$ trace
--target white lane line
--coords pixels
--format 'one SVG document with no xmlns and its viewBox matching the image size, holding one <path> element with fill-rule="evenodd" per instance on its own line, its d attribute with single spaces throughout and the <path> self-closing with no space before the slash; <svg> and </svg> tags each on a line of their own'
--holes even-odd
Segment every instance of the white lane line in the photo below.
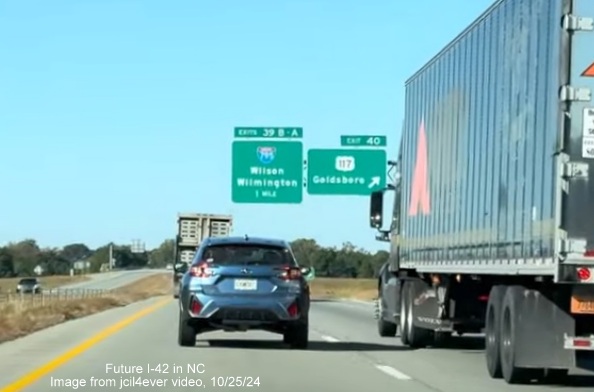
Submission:
<svg viewBox="0 0 594 392">
<path fill-rule="evenodd" d="M 335 338 L 331 336 L 326 335 L 322 335 L 321 337 L 324 341 L 332 343 L 340 342 L 340 340 Z"/>
<path fill-rule="evenodd" d="M 403 373 L 392 367 L 384 365 L 375 365 L 376 368 L 386 374 L 399 380 L 407 381 L 412 379 L 411 377 Z"/>
</svg>

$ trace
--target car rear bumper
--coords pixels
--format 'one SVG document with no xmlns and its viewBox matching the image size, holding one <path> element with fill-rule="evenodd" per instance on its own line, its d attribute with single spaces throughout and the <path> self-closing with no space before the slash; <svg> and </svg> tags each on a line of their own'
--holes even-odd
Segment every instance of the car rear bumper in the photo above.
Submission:
<svg viewBox="0 0 594 392">
<path fill-rule="evenodd" d="M 307 310 L 302 296 L 298 295 L 263 297 L 258 296 L 248 297 L 240 295 L 211 296 L 196 292 L 185 294 L 180 303 L 185 318 L 197 321 L 203 321 L 213 325 L 236 325 L 253 326 L 294 322 L 302 319 Z M 200 303 L 201 308 L 198 314 L 192 312 L 191 305 L 195 299 Z M 294 315 L 290 314 L 289 309 L 293 305 L 300 311 Z"/>
<path fill-rule="evenodd" d="M 16 292 L 19 293 L 27 294 L 34 293 L 38 293 L 42 290 L 38 289 L 27 288 L 23 288 L 21 289 L 17 289 Z"/>
</svg>

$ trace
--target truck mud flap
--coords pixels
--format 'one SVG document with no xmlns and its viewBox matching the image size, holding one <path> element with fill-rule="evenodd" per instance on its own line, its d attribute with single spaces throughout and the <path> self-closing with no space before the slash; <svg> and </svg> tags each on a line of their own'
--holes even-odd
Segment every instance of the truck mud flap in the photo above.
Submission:
<svg viewBox="0 0 594 392">
<path fill-rule="evenodd" d="M 436 290 L 423 281 L 418 279 L 409 280 L 410 284 L 414 284 L 415 297 L 413 300 L 413 304 L 416 316 L 413 322 L 415 326 L 436 331 L 442 331 L 447 332 L 452 331 L 452 326 L 450 320 L 444 320 L 440 318 L 440 307 Z"/>
<path fill-rule="evenodd" d="M 516 362 L 519 367 L 542 368 L 570 368 L 576 365 L 575 352 L 564 348 L 563 337 L 575 331 L 575 322 L 573 317 L 562 310 L 565 306 L 561 305 L 568 301 L 568 292 L 560 291 L 555 291 L 550 297 L 537 290 L 523 289 L 523 295 L 516 297 L 518 314 L 522 321 L 516 324 L 516 342 L 519 346 L 516 352 Z"/>
</svg>

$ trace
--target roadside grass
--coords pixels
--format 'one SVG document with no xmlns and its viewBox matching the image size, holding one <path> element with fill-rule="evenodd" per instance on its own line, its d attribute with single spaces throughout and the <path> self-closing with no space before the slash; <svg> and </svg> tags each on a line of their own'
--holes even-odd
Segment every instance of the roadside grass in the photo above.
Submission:
<svg viewBox="0 0 594 392">
<path fill-rule="evenodd" d="M 151 275 L 115 290 L 104 297 L 77 299 L 57 301 L 50 301 L 44 305 L 37 304 L 28 307 L 27 302 L 12 302 L 0 303 L 0 343 L 18 338 L 66 321 L 83 317 L 109 309 L 126 305 L 156 296 L 167 295 L 172 295 L 171 275 L 166 273 Z"/>
<path fill-rule="evenodd" d="M 43 289 L 51 289 L 70 284 L 86 281 L 90 279 L 88 276 L 82 275 L 76 275 L 74 276 L 44 276 L 38 277 L 39 280 Z M 19 277 L 17 278 L 0 278 L 0 293 L 11 292 L 15 292 L 18 282 L 24 277 Z"/>
<path fill-rule="evenodd" d="M 377 281 L 374 279 L 359 279 L 337 278 L 316 278 L 310 283 L 311 297 L 315 299 L 353 299 L 367 301 L 371 301 L 377 297 Z"/>
</svg>

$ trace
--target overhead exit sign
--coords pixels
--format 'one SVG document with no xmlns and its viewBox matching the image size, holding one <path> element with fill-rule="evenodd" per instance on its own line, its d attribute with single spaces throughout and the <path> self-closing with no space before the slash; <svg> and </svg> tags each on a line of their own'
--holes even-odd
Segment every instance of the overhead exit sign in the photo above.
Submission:
<svg viewBox="0 0 594 392">
<path fill-rule="evenodd" d="M 303 138 L 303 127 L 234 127 L 234 134 L 235 138 L 281 138 L 279 139 L 288 138 L 299 139 Z"/>
<path fill-rule="evenodd" d="M 341 146 L 346 147 L 355 147 L 359 146 L 372 147 L 383 147 L 387 146 L 387 137 L 382 135 L 341 135 Z"/>
<path fill-rule="evenodd" d="M 312 149 L 308 150 L 307 192 L 311 195 L 368 195 L 385 187 L 387 158 L 385 150 L 379 149 L 352 149 Z"/>
<path fill-rule="evenodd" d="M 301 141 L 252 141 L 235 140 L 232 145 L 232 202 L 237 203 L 283 204 L 298 204 L 302 202 L 303 196 L 303 146 Z"/>
</svg>

